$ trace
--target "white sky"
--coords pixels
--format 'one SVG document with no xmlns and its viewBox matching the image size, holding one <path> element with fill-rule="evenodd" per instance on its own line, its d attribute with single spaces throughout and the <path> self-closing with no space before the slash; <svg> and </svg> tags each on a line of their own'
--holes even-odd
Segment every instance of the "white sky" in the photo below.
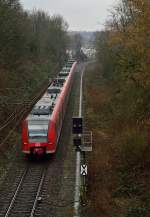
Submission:
<svg viewBox="0 0 150 217">
<path fill-rule="evenodd" d="M 94 31 L 99 30 L 103 28 L 103 25 L 109 13 L 108 11 L 116 0 L 21 0 L 21 2 L 24 8 L 29 10 L 36 9 L 41 9 L 47 12 L 51 15 L 55 14 L 59 14 L 62 15 L 69 25 L 69 30 L 80 31 L 84 30 L 87 31 Z"/>
</svg>

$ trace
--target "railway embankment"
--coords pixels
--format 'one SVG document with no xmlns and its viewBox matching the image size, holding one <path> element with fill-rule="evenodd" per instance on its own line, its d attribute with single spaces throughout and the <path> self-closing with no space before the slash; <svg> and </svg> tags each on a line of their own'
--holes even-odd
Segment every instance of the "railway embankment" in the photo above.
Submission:
<svg viewBox="0 0 150 217">
<path fill-rule="evenodd" d="M 45 86 L 45 83 L 57 73 L 67 58 L 66 54 L 66 50 L 68 38 L 66 28 L 64 24 L 66 22 L 59 16 L 49 16 L 43 11 L 39 10 L 30 12 L 25 10 L 20 1 L 0 1 L 0 8 L 2 16 L 1 15 L 0 30 L 0 179 L 7 169 L 8 164 L 12 162 L 12 158 L 17 155 L 17 148 L 20 143 L 19 137 L 21 128 L 20 123 L 26 112 L 31 105 L 33 100 Z M 59 38 L 57 36 L 59 31 Z M 36 26 L 36 29 L 32 28 Z"/>
<path fill-rule="evenodd" d="M 30 177 L 33 181 L 33 183 L 31 179 L 30 184 L 26 181 L 26 175 L 23 178 L 21 182 L 22 175 L 28 165 L 29 167 L 29 172 L 34 166 L 37 171 L 41 173 L 39 168 L 47 166 L 46 174 L 44 175 L 44 179 L 41 188 L 39 196 L 41 198 L 40 202 L 36 203 L 34 212 L 34 216 L 40 216 L 47 217 L 47 215 L 61 217 L 67 216 L 68 217 L 73 216 L 74 193 L 75 171 L 75 149 L 72 144 L 72 116 L 76 116 L 78 113 L 79 102 L 79 98 L 80 70 L 80 66 L 76 72 L 70 97 L 63 125 L 63 127 L 58 147 L 56 154 L 51 156 L 47 159 L 44 159 L 40 161 L 28 161 L 24 160 L 20 150 L 19 149 L 16 156 L 11 153 L 12 161 L 8 164 L 10 165 L 5 174 L 5 180 L 3 179 L 3 183 L 1 183 L 0 190 L 1 194 L 0 199 L 4 203 L 1 203 L 0 212 L 0 216 L 5 216 L 7 211 L 10 212 L 8 216 L 11 216 L 11 212 L 13 211 L 13 216 L 25 216 L 31 212 L 31 208 L 30 205 L 33 207 L 33 199 L 35 199 L 37 188 L 34 184 L 39 183 L 39 177 L 42 177 L 38 172 L 36 177 L 36 175 Z M 9 209 L 9 205 L 12 199 L 15 194 L 17 188 L 19 189 L 17 192 L 15 199 L 12 203 L 11 209 Z M 21 203 L 20 202 L 21 199 L 22 203 L 19 209 L 17 202 Z M 20 187 L 18 188 L 19 181 L 21 181 Z M 23 197 L 22 192 L 26 199 L 25 201 Z M 23 209 L 27 209 L 22 214 Z M 24 190 L 21 186 L 25 186 Z M 30 190 L 35 194 L 31 194 Z M 30 200 L 31 204 L 28 204 Z"/>
<path fill-rule="evenodd" d="M 44 79 L 44 76 L 42 80 L 41 81 L 40 76 L 37 80 L 37 84 L 35 86 L 33 82 L 31 80 L 31 86 L 33 83 L 33 88 L 32 90 L 24 89 L 25 93 L 24 93 L 21 98 L 21 93 L 22 91 L 17 93 L 15 88 L 14 91 L 15 95 L 13 99 L 14 101 L 13 103 L 11 100 L 9 110 L 7 109 L 9 106 L 9 101 L 6 100 L 6 110 L 2 109 L 0 112 L 2 115 L 4 112 L 7 117 L 5 121 L 3 119 L 0 129 L 0 182 L 4 177 L 5 175 L 14 162 L 17 158 L 24 157 L 20 154 L 21 152 L 21 135 L 22 121 L 26 116 L 32 108 L 33 106 L 39 98 L 45 91 L 49 83 L 49 79 Z M 12 92 L 11 94 L 9 90 L 8 94 L 8 98 L 12 96 Z M 15 85 L 15 80 L 14 83 Z"/>
<path fill-rule="evenodd" d="M 82 209 L 82 216 L 92 217 L 94 212 L 94 217 L 142 217 L 142 216 L 146 217 L 150 216 L 150 208 L 149 204 L 150 198 L 150 188 L 148 183 L 150 179 L 149 164 L 148 129 L 145 127 L 141 128 L 129 120 L 127 123 L 125 115 L 119 120 L 118 112 L 121 114 L 126 105 L 125 101 L 121 103 L 117 101 L 117 94 L 113 85 L 110 81 L 108 82 L 103 76 L 101 69 L 97 68 L 96 64 L 92 64 L 87 67 L 84 78 L 84 99 L 85 107 L 84 116 L 89 127 L 93 132 L 93 151 L 88 156 L 88 165 L 89 169 L 88 180 L 88 203 L 86 207 Z M 116 110 L 117 102 L 119 107 Z"/>
</svg>

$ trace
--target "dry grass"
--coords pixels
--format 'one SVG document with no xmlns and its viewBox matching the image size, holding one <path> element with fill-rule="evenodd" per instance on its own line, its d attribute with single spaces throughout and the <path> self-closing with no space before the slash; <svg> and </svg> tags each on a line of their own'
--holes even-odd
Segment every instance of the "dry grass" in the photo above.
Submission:
<svg viewBox="0 0 150 217">
<path fill-rule="evenodd" d="M 93 132 L 93 151 L 88 158 L 89 165 L 88 190 L 88 195 L 89 203 L 87 207 L 83 212 L 83 216 L 94 217 L 146 217 L 150 216 L 149 206 L 146 201 L 150 201 L 150 188 L 148 184 L 150 178 L 149 165 L 149 154 L 150 152 L 148 144 L 146 143 L 148 134 L 141 131 L 140 127 L 135 126 L 126 122 L 126 120 L 116 120 L 111 110 L 111 106 L 113 94 L 112 87 L 103 81 L 103 79 L 97 79 L 100 72 L 91 67 L 87 70 L 84 80 L 85 115 L 86 121 L 89 127 Z"/>
<path fill-rule="evenodd" d="M 91 217 L 93 212 L 95 217 L 112 217 L 112 211 L 116 206 L 115 201 L 112 196 L 114 187 L 116 185 L 116 181 L 113 172 L 115 168 L 116 161 L 115 157 L 116 153 L 115 153 L 112 141 L 112 135 L 108 128 L 104 128 L 102 121 L 106 123 L 107 119 L 103 113 L 107 104 L 110 100 L 110 90 L 106 88 L 98 83 L 94 81 L 96 74 L 91 74 L 89 69 L 86 74 L 84 89 L 85 91 L 86 107 L 85 111 L 88 124 L 88 126 L 92 129 L 93 133 L 93 151 L 90 155 L 89 160 L 89 178 L 88 182 L 89 186 L 89 194 L 88 196 L 91 203 L 89 203 L 89 209 L 88 213 Z M 95 85 L 92 84 L 95 83 Z"/>
</svg>

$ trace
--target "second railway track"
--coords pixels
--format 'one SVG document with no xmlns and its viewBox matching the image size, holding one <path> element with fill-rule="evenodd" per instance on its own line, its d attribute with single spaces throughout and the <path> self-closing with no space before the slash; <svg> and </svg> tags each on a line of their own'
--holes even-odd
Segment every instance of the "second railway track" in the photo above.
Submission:
<svg viewBox="0 0 150 217">
<path fill-rule="evenodd" d="M 17 185 L 16 189 L 14 189 L 14 193 L 9 203 L 8 207 L 4 210 L 3 211 L 5 212 L 0 214 L 0 217 L 33 217 L 35 212 L 37 203 L 39 198 L 46 174 L 47 167 L 45 165 L 40 165 L 32 164 L 34 165 L 29 165 L 24 171 Z M 7 202 L 7 198 L 3 198 L 6 199 Z"/>
</svg>

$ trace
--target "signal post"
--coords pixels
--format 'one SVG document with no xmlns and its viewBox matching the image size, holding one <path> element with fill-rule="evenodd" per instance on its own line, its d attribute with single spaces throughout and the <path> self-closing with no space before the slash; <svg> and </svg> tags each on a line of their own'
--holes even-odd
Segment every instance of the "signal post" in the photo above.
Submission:
<svg viewBox="0 0 150 217">
<path fill-rule="evenodd" d="M 87 182 L 88 168 L 86 160 L 86 152 L 92 151 L 92 132 L 90 131 L 85 131 L 84 127 L 83 126 L 83 118 L 81 117 L 73 117 L 72 120 L 72 125 L 73 141 L 74 147 L 75 145 L 76 152 L 80 152 L 81 156 L 80 173 L 81 184 L 80 188 L 81 192 L 80 199 L 82 203 L 83 206 L 85 206 L 87 202 L 86 194 L 87 192 Z"/>
</svg>

